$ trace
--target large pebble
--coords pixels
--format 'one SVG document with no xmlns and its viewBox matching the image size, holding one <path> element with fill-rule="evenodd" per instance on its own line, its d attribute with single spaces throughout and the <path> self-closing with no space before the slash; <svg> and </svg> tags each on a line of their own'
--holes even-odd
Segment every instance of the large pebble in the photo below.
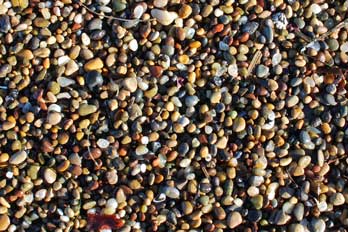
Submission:
<svg viewBox="0 0 348 232">
<path fill-rule="evenodd" d="M 85 116 L 93 113 L 97 111 L 97 107 L 93 105 L 85 104 L 81 104 L 79 108 L 78 112 L 80 116 Z"/>
<path fill-rule="evenodd" d="M 242 222 L 243 221 L 242 216 L 239 212 L 233 211 L 235 212 L 231 212 L 227 217 L 227 226 L 231 229 L 233 229 L 240 225 Z"/>
<path fill-rule="evenodd" d="M 10 157 L 9 162 L 10 164 L 14 165 L 18 165 L 25 161 L 27 158 L 27 153 L 24 151 L 19 151 L 15 153 Z"/>
<path fill-rule="evenodd" d="M 127 89 L 131 92 L 135 92 L 137 89 L 138 83 L 136 77 L 127 77 L 129 78 L 125 78 L 123 82 L 123 84 L 126 88 Z"/>
<path fill-rule="evenodd" d="M 244 130 L 246 126 L 246 123 L 244 118 L 242 117 L 237 117 L 233 123 L 233 131 L 236 132 L 240 132 Z"/>
<path fill-rule="evenodd" d="M 266 66 L 261 64 L 262 65 L 258 65 L 256 68 L 256 76 L 260 78 L 266 77 L 269 73 L 269 67 Z"/>
<path fill-rule="evenodd" d="M 313 220 L 312 218 L 311 225 L 313 229 L 313 231 L 318 232 L 324 232 L 326 229 L 326 225 L 324 221 L 325 220 L 319 219 L 314 218 Z"/>
<path fill-rule="evenodd" d="M 166 6 L 168 2 L 168 0 L 154 0 L 153 2 L 154 6 L 158 8 L 162 8 Z"/>
<path fill-rule="evenodd" d="M 171 12 L 164 10 L 156 9 L 152 9 L 151 12 L 152 17 L 156 18 L 157 21 L 161 24 L 165 26 L 170 25 L 174 20 L 178 18 L 178 14 L 175 12 Z"/>
<path fill-rule="evenodd" d="M 57 177 L 56 171 L 55 170 L 50 168 L 46 168 L 44 172 L 44 180 L 49 184 L 51 184 L 55 182 Z"/>
<path fill-rule="evenodd" d="M 174 199 L 179 199 L 180 195 L 180 191 L 177 188 L 169 186 L 166 186 L 164 189 L 164 194 L 168 197 Z"/>
<path fill-rule="evenodd" d="M 4 214 L 2 215 L 0 215 L 0 231 L 7 231 L 7 230 L 10 225 L 10 220 L 9 216 L 8 216 Z"/>
<path fill-rule="evenodd" d="M 100 58 L 96 58 L 94 59 L 93 59 L 87 62 L 84 66 L 85 71 L 90 71 L 97 70 L 103 68 L 104 65 L 102 60 Z"/>
<path fill-rule="evenodd" d="M 60 113 L 56 112 L 50 112 L 47 117 L 47 123 L 51 125 L 55 125 L 59 124 L 62 118 L 62 115 Z"/>
</svg>

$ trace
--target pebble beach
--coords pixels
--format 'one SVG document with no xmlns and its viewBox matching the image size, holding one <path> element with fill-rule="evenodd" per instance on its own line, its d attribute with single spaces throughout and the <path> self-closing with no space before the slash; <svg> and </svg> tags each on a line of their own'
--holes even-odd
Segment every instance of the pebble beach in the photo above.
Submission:
<svg viewBox="0 0 348 232">
<path fill-rule="evenodd" d="M 187 232 L 326 232 L 346 232 L 348 227 L 348 17 L 348 1 L 320 0 L 32 0 L 0 0 L 0 231 L 13 232 L 112 232 Z"/>
</svg>

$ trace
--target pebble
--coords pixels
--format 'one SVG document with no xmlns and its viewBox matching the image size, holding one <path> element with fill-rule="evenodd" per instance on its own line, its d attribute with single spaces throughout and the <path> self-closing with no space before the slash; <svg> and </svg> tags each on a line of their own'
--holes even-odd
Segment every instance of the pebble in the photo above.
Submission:
<svg viewBox="0 0 348 232">
<path fill-rule="evenodd" d="M 102 60 L 100 58 L 96 58 L 94 59 L 93 59 L 87 62 L 84 66 L 85 71 L 87 72 L 100 69 L 103 68 L 104 65 Z"/>
<path fill-rule="evenodd" d="M 8 216 L 4 214 L 3 214 L 1 215 L 0 216 L 0 231 L 9 231 L 6 229 L 8 229 L 11 223 L 10 220 L 9 216 Z"/>
<path fill-rule="evenodd" d="M 24 162 L 27 158 L 27 152 L 25 151 L 19 151 L 15 153 L 10 157 L 9 162 L 10 164 L 14 165 L 18 165 Z"/>
<path fill-rule="evenodd" d="M 231 229 L 233 229 L 240 225 L 242 223 L 243 219 L 240 213 L 235 211 L 228 214 L 227 219 L 227 226 Z"/>
<path fill-rule="evenodd" d="M 168 197 L 174 199 L 179 199 L 180 195 L 180 191 L 177 188 L 173 187 L 167 186 L 164 189 L 164 194 Z"/>
<path fill-rule="evenodd" d="M 89 89 L 92 90 L 96 87 L 98 87 L 102 86 L 103 82 L 104 81 L 102 76 L 99 72 L 94 70 L 94 71 L 87 72 L 85 76 L 86 84 L 87 84 Z"/>
<path fill-rule="evenodd" d="M 93 105 L 85 104 L 81 104 L 78 110 L 79 115 L 81 116 L 85 116 L 93 113 L 97 111 L 97 107 Z"/>
<path fill-rule="evenodd" d="M 312 227 L 314 231 L 319 232 L 324 232 L 326 230 L 326 226 L 325 222 L 321 219 L 312 219 L 311 224 Z"/>
<path fill-rule="evenodd" d="M 164 8 L 166 5 L 167 7 L 168 1 L 169 0 L 154 0 L 153 3 L 154 6 L 158 8 Z"/>
<path fill-rule="evenodd" d="M 172 12 L 164 10 L 156 9 L 152 9 L 151 12 L 152 17 L 156 18 L 157 21 L 161 24 L 165 26 L 170 25 L 174 20 L 178 18 L 178 14 L 176 12 Z"/>
<path fill-rule="evenodd" d="M 62 115 L 58 112 L 50 112 L 47 117 L 47 123 L 51 125 L 56 125 L 60 123 L 62 119 Z"/>
<path fill-rule="evenodd" d="M 98 147 L 102 148 L 103 149 L 107 148 L 109 146 L 110 142 L 108 140 L 104 139 L 100 139 L 102 138 L 98 139 L 97 143 Z"/>
<path fill-rule="evenodd" d="M 266 66 L 261 64 L 262 65 L 258 65 L 256 68 L 256 73 L 257 77 L 262 78 L 266 77 L 269 73 L 269 67 Z"/>
<path fill-rule="evenodd" d="M 334 193 L 330 198 L 330 202 L 335 206 L 343 205 L 345 202 L 345 198 L 342 193 Z"/>
<path fill-rule="evenodd" d="M 54 170 L 50 168 L 46 168 L 44 172 L 44 179 L 48 184 L 52 184 L 56 181 L 57 175 L 55 171 L 56 170 Z"/>
<path fill-rule="evenodd" d="M 5 33 L 7 33 L 11 28 L 11 26 L 10 19 L 8 15 L 2 15 L 4 16 L 0 16 L 0 32 Z"/>
<path fill-rule="evenodd" d="M 127 90 L 128 90 L 133 93 L 134 92 L 137 90 L 138 84 L 137 79 L 134 77 L 128 77 L 124 79 L 123 84 Z"/>
<path fill-rule="evenodd" d="M 137 51 L 138 49 L 138 44 L 137 40 L 134 39 L 130 41 L 129 44 L 129 49 L 133 51 Z"/>
<path fill-rule="evenodd" d="M 246 124 L 245 119 L 241 117 L 237 117 L 234 122 L 233 125 L 233 131 L 236 132 L 240 132 L 244 130 L 245 130 Z"/>
</svg>

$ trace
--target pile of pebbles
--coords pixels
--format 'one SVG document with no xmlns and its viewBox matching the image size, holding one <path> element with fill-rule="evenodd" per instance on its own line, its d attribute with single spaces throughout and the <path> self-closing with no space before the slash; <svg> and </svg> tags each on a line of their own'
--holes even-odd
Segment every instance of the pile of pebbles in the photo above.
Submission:
<svg viewBox="0 0 348 232">
<path fill-rule="evenodd" d="M 88 214 L 117 215 L 124 225 L 116 231 L 136 231 L 278 231 L 305 232 L 344 231 L 348 226 L 347 142 L 348 136 L 348 101 L 346 78 L 333 70 L 345 70 L 348 60 L 348 33 L 344 27 L 331 33 L 331 29 L 347 18 L 348 1 L 320 0 L 148 0 L 64 0 L 58 1 L 0 0 L 0 231 L 88 231 Z M 260 63 L 251 62 L 257 52 L 261 53 Z M 312 40 L 307 42 L 298 32 Z M 320 40 L 314 39 L 329 34 Z"/>
</svg>

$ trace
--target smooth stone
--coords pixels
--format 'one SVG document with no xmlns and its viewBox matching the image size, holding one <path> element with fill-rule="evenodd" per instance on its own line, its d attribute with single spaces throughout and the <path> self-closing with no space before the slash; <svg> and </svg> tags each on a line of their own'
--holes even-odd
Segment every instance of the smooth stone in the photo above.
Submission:
<svg viewBox="0 0 348 232">
<path fill-rule="evenodd" d="M 73 74 L 79 70 L 79 67 L 77 63 L 73 60 L 69 60 L 66 66 L 65 73 L 66 76 L 69 76 Z"/>
<path fill-rule="evenodd" d="M 310 10 L 311 10 L 313 14 L 319 14 L 322 10 L 320 6 L 317 4 L 315 3 L 310 6 Z"/>
<path fill-rule="evenodd" d="M 147 154 L 149 152 L 148 148 L 144 145 L 141 145 L 137 146 L 137 147 L 135 151 L 136 155 L 140 155 L 139 156 Z"/>
<path fill-rule="evenodd" d="M 188 215 L 192 213 L 193 211 L 193 206 L 191 202 L 189 201 L 183 201 L 181 204 L 182 212 L 183 210 L 184 215 Z"/>
<path fill-rule="evenodd" d="M 345 198 L 343 194 L 341 193 L 334 193 L 330 198 L 330 202 L 335 206 L 339 206 L 344 204 L 345 202 Z"/>
<path fill-rule="evenodd" d="M 306 144 L 306 143 L 310 143 L 311 141 L 311 139 L 308 132 L 303 130 L 303 131 L 300 132 L 300 139 L 301 143 Z"/>
<path fill-rule="evenodd" d="M 91 105 L 84 103 L 85 104 L 81 104 L 78 110 L 79 115 L 81 116 L 85 116 L 93 113 L 97 111 L 97 107 L 95 105 Z"/>
<path fill-rule="evenodd" d="M 293 107 L 299 103 L 299 99 L 298 96 L 289 96 L 286 100 L 286 104 L 288 108 L 292 108 Z"/>
<path fill-rule="evenodd" d="M 136 39 L 132 39 L 129 43 L 128 45 L 130 50 L 135 51 L 139 50 L 138 49 L 138 43 Z"/>
<path fill-rule="evenodd" d="M 126 9 L 127 7 L 127 1 L 125 0 L 113 0 L 112 3 L 113 10 L 116 12 L 120 12 Z"/>
<path fill-rule="evenodd" d="M 249 210 L 248 213 L 248 220 L 250 220 L 252 222 L 257 222 L 261 220 L 262 216 L 262 212 L 259 210 Z"/>
<path fill-rule="evenodd" d="M 278 225 L 284 225 L 292 218 L 289 215 L 285 214 L 285 212 L 281 210 L 279 210 L 276 215 L 275 218 L 275 224 Z"/>
<path fill-rule="evenodd" d="M 326 229 L 326 225 L 324 221 L 325 220 L 319 219 L 312 219 L 311 224 L 311 228 L 312 226 L 313 231 L 318 232 L 324 232 Z"/>
<path fill-rule="evenodd" d="M 54 169 L 48 168 L 46 168 L 44 172 L 44 178 L 47 183 L 51 184 L 55 182 L 56 181 L 57 175 Z"/>
<path fill-rule="evenodd" d="M 225 137 L 220 138 L 216 144 L 216 147 L 219 149 L 225 149 L 227 145 L 228 139 L 228 138 L 224 136 Z"/>
<path fill-rule="evenodd" d="M 136 77 L 127 77 L 129 78 L 125 78 L 123 82 L 123 84 L 127 90 L 129 90 L 131 92 L 135 92 L 137 90 L 138 84 Z"/>
<path fill-rule="evenodd" d="M 170 25 L 174 20 L 178 18 L 178 14 L 175 12 L 170 12 L 166 10 L 154 9 L 152 9 L 151 12 L 152 17 L 156 18 L 157 21 L 161 24 L 165 26 Z"/>
<path fill-rule="evenodd" d="M 227 70 L 228 74 L 232 76 L 233 77 L 238 77 L 238 68 L 237 64 L 232 64 L 230 65 L 229 65 Z"/>
<path fill-rule="evenodd" d="M 60 123 L 62 119 L 62 115 L 58 112 L 50 112 L 47 117 L 47 123 L 51 125 L 56 125 Z"/>
<path fill-rule="evenodd" d="M 251 202 L 255 208 L 256 209 L 258 210 L 262 208 L 263 206 L 263 197 L 262 195 L 258 195 L 256 196 L 251 198 Z"/>
<path fill-rule="evenodd" d="M 265 25 L 264 29 L 263 30 L 263 35 L 265 36 L 266 42 L 267 43 L 272 43 L 274 38 L 274 33 L 273 28 L 268 25 Z"/>
<path fill-rule="evenodd" d="M 15 153 L 10 157 L 9 162 L 10 164 L 14 165 L 18 165 L 24 162 L 27 158 L 27 153 L 24 151 L 19 151 Z"/>
<path fill-rule="evenodd" d="M 246 126 L 246 122 L 244 118 L 242 117 L 237 117 L 233 122 L 233 126 L 232 130 L 235 132 L 237 132 L 237 133 L 242 131 L 245 130 Z"/>
<path fill-rule="evenodd" d="M 304 226 L 300 224 L 291 224 L 289 230 L 289 232 L 305 232 Z"/>
<path fill-rule="evenodd" d="M 174 199 L 179 199 L 180 195 L 180 191 L 177 188 L 169 186 L 166 186 L 164 189 L 164 194 L 168 197 Z"/>
<path fill-rule="evenodd" d="M 260 78 L 262 78 L 268 75 L 269 73 L 269 67 L 268 67 L 264 65 L 261 64 L 257 66 L 256 69 L 256 76 Z"/>
<path fill-rule="evenodd" d="M 235 211 L 228 214 L 227 219 L 227 225 L 230 229 L 234 229 L 235 228 L 241 224 L 243 220 L 242 216 L 239 212 Z"/>
<path fill-rule="evenodd" d="M 35 199 L 39 201 L 44 199 L 46 197 L 47 191 L 46 189 L 42 189 L 38 190 L 35 194 Z"/>
<path fill-rule="evenodd" d="M 259 23 L 255 22 L 248 22 L 242 26 L 242 32 L 244 33 L 248 33 L 250 35 L 254 34 L 257 30 L 259 26 Z"/>
<path fill-rule="evenodd" d="M 102 28 L 103 21 L 101 19 L 97 18 L 96 18 L 92 20 L 91 20 L 88 25 L 88 30 L 92 31 L 95 30 L 101 30 Z"/>
<path fill-rule="evenodd" d="M 196 96 L 187 96 L 185 99 L 185 105 L 188 107 L 192 107 L 196 105 L 199 101 L 199 98 Z"/>
<path fill-rule="evenodd" d="M 219 91 L 215 92 L 213 92 L 210 97 L 210 100 L 212 104 L 216 104 L 220 102 L 221 96 L 221 92 Z"/>
<path fill-rule="evenodd" d="M 335 39 L 329 39 L 328 42 L 329 49 L 332 51 L 336 51 L 338 50 L 340 45 L 339 42 Z"/>
<path fill-rule="evenodd" d="M 0 216 L 0 231 L 7 231 L 7 230 L 9 227 L 11 223 L 10 220 L 9 216 L 5 214 L 1 215 Z"/>
<path fill-rule="evenodd" d="M 97 71 L 94 70 L 86 73 L 85 76 L 86 83 L 89 89 L 92 90 L 96 87 L 98 87 L 102 86 L 103 82 L 103 78 L 101 74 Z"/>
<path fill-rule="evenodd" d="M 65 77 L 60 77 L 58 78 L 57 79 L 57 83 L 62 87 L 67 87 L 76 83 L 75 80 L 70 79 Z"/>
<path fill-rule="evenodd" d="M 153 2 L 154 6 L 158 8 L 162 8 L 166 6 L 168 4 L 168 0 L 154 0 Z"/>
<path fill-rule="evenodd" d="M 70 57 L 66 55 L 64 56 L 59 57 L 57 62 L 58 66 L 62 66 L 66 64 L 70 61 Z"/>
<path fill-rule="evenodd" d="M 90 71 L 97 70 L 103 68 L 104 65 L 102 60 L 100 58 L 96 58 L 94 59 L 93 59 L 87 62 L 84 66 L 85 71 Z"/>
<path fill-rule="evenodd" d="M 100 139 L 97 140 L 97 144 L 100 148 L 104 149 L 108 147 L 110 143 L 108 140 L 100 138 Z"/>
<path fill-rule="evenodd" d="M 322 98 L 323 98 L 323 103 L 327 105 L 333 105 L 331 106 L 337 105 L 337 103 L 334 96 L 330 94 L 324 94 Z"/>
<path fill-rule="evenodd" d="M 343 53 L 347 53 L 348 51 L 348 42 L 345 42 L 340 45 L 340 49 Z"/>
<path fill-rule="evenodd" d="M 272 58 L 272 65 L 275 66 L 279 64 L 281 62 L 282 56 L 280 53 L 277 53 L 273 55 Z"/>
<path fill-rule="evenodd" d="M 0 32 L 7 33 L 10 29 L 11 31 L 11 26 L 10 19 L 8 15 L 4 15 L 0 17 Z"/>
</svg>

